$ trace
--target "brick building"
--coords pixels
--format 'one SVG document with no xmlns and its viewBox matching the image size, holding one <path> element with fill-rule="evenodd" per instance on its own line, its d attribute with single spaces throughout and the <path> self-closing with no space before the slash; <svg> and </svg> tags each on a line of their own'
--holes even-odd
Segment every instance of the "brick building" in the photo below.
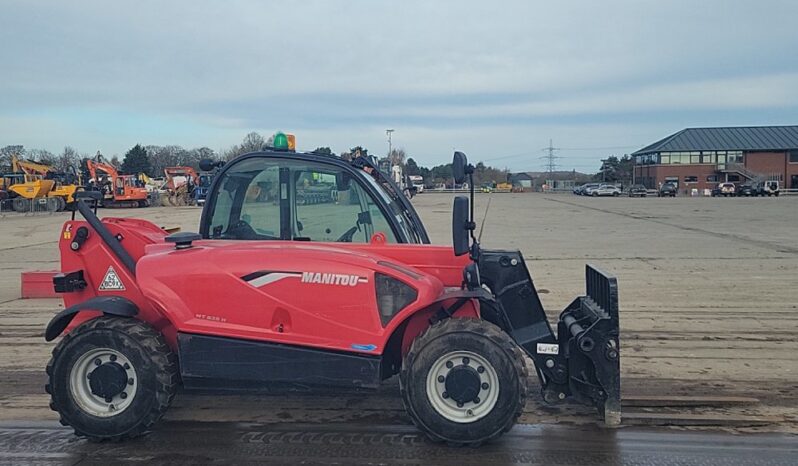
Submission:
<svg viewBox="0 0 798 466">
<path fill-rule="evenodd" d="M 768 180 L 778 180 L 783 188 L 798 189 L 798 126 L 764 126 L 750 127 L 687 128 L 633 153 L 635 183 L 643 184 L 650 189 L 656 189 L 663 183 L 669 182 L 677 185 L 680 193 L 688 193 L 694 188 L 701 190 L 710 189 L 722 182 L 732 182 L 738 184 Z"/>
</svg>

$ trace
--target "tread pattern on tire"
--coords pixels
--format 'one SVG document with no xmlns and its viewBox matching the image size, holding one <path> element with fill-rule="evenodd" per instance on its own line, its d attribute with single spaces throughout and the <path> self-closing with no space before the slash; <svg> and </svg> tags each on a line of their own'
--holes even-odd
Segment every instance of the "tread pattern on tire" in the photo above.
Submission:
<svg viewBox="0 0 798 466">
<path fill-rule="evenodd" d="M 45 392 L 51 395 L 50 406 L 53 411 L 58 411 L 49 380 L 53 375 L 56 362 L 69 342 L 78 335 L 94 330 L 110 330 L 124 334 L 132 338 L 145 348 L 155 365 L 160 368 L 157 374 L 158 386 L 155 391 L 155 403 L 135 428 L 120 435 L 98 436 L 92 436 L 85 433 L 72 426 L 77 436 L 85 437 L 93 441 L 121 441 L 139 436 L 148 431 L 151 426 L 161 418 L 170 405 L 175 395 L 179 380 L 178 362 L 177 357 L 166 343 L 160 333 L 148 324 L 137 319 L 124 317 L 102 316 L 87 321 L 64 335 L 57 345 L 53 348 L 51 357 L 46 367 L 48 382 L 45 386 Z M 71 425 L 59 414 L 59 422 L 65 426 Z"/>
<path fill-rule="evenodd" d="M 528 392 L 528 371 L 523 353 L 516 343 L 503 331 L 497 326 L 484 320 L 472 318 L 450 318 L 435 323 L 415 338 L 404 359 L 400 373 L 400 392 L 407 411 L 415 426 L 434 442 L 446 443 L 450 446 L 461 447 L 476 447 L 489 442 L 509 431 L 513 427 L 523 411 Z M 519 377 L 519 387 L 518 410 L 509 418 L 507 423 L 488 437 L 476 441 L 468 442 L 455 441 L 441 436 L 429 430 L 419 419 L 408 400 L 408 393 L 406 382 L 414 362 L 421 349 L 440 336 L 453 332 L 471 333 L 488 338 L 501 347 L 509 356 Z"/>
</svg>

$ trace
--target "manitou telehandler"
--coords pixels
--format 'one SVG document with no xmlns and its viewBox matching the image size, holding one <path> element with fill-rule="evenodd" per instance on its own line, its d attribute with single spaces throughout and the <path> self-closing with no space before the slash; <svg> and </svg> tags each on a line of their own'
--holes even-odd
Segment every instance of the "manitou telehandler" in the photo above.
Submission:
<svg viewBox="0 0 798 466">
<path fill-rule="evenodd" d="M 509 431 L 522 411 L 528 395 L 525 354 L 533 360 L 544 401 L 552 403 L 572 398 L 596 407 L 608 425 L 620 423 L 618 293 L 615 279 L 588 265 L 586 295 L 575 299 L 560 315 L 555 333 L 547 319 L 523 257 L 519 251 L 482 249 L 474 236 L 473 194 L 454 198 L 452 228 L 454 246 L 434 246 L 414 209 L 396 184 L 362 157 L 351 163 L 335 157 L 281 151 L 277 149 L 243 155 L 223 166 L 203 160 L 203 171 L 221 166 L 212 184 L 197 233 L 168 233 L 148 221 L 126 218 L 98 218 L 89 205 L 98 193 L 82 192 L 78 208 L 85 221 L 68 220 L 60 233 L 61 273 L 54 278 L 55 289 L 62 294 L 66 307 L 49 322 L 44 335 L 49 342 L 62 335 L 47 366 L 52 407 L 77 434 L 95 440 L 132 438 L 148 430 L 167 410 L 177 389 L 230 392 L 294 389 L 305 390 L 375 389 L 381 381 L 397 374 L 408 416 L 431 439 L 457 445 L 479 445 Z M 336 193 L 323 203 L 297 203 L 297 192 L 316 185 L 332 186 Z M 455 182 L 461 184 L 474 172 L 461 152 L 454 155 Z"/>
</svg>

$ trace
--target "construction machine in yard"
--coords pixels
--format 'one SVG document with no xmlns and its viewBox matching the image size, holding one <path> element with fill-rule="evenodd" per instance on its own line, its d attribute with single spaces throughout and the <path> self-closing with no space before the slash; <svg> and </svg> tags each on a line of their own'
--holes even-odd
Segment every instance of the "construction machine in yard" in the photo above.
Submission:
<svg viewBox="0 0 798 466">
<path fill-rule="evenodd" d="M 48 197 L 48 210 L 61 211 L 74 208 L 75 199 L 74 195 L 80 188 L 79 177 L 73 167 L 71 173 L 59 172 L 54 166 L 20 159 L 14 154 L 11 159 L 12 163 L 12 168 L 15 173 L 22 173 L 31 179 L 25 183 L 39 184 L 40 189 L 34 189 L 38 194 L 27 202 L 34 202 L 37 197 Z M 21 210 L 31 210 L 29 205 L 20 205 Z M 47 182 L 52 180 L 52 184 Z"/>
<path fill-rule="evenodd" d="M 571 398 L 595 407 L 608 426 L 620 423 L 618 292 L 616 279 L 589 265 L 586 269 L 586 294 L 577 298 L 560 314 L 555 330 L 550 325 L 521 251 L 482 249 L 475 235 L 473 179 L 470 197 L 454 197 L 452 224 L 453 246 L 432 245 L 421 220 L 399 186 L 375 168 L 333 157 L 273 150 L 242 155 L 220 168 L 211 186 L 197 233 L 168 233 L 149 221 L 127 218 L 98 218 L 89 205 L 98 193 L 84 192 L 77 208 L 85 220 L 68 220 L 60 233 L 61 273 L 54 277 L 55 290 L 63 294 L 65 307 L 46 325 L 46 341 L 61 337 L 46 368 L 51 406 L 77 434 L 95 440 L 120 440 L 144 434 L 166 412 L 178 388 L 216 392 L 295 390 L 305 391 L 372 390 L 389 377 L 398 376 L 403 404 L 416 426 L 434 441 L 476 446 L 496 438 L 513 427 L 528 398 L 526 354 L 534 363 L 544 401 L 552 404 Z M 303 179 L 331 180 L 341 202 L 313 204 L 297 202 Z M 454 155 L 455 182 L 462 184 L 474 170 L 461 152 Z M 203 171 L 221 164 L 203 160 Z M 275 195 L 250 195 L 267 189 Z"/>
<path fill-rule="evenodd" d="M 114 166 L 104 161 L 98 154 L 97 160 L 90 159 L 86 161 L 88 171 L 92 179 L 90 189 L 101 194 L 99 202 L 103 207 L 146 207 L 150 205 L 147 191 L 136 175 L 121 175 Z"/>
<path fill-rule="evenodd" d="M 7 198 L 10 202 L 13 210 L 19 212 L 28 212 L 37 209 L 37 205 L 43 205 L 44 210 L 54 211 L 58 210 L 59 202 L 57 198 L 48 198 L 47 195 L 55 185 L 55 180 L 46 180 L 39 175 L 30 175 L 23 173 L 7 173 L 0 175 L 0 188 L 5 194 Z"/>
<path fill-rule="evenodd" d="M 164 186 L 166 190 L 166 194 L 162 199 L 163 204 L 174 206 L 184 206 L 189 205 L 195 202 L 195 190 L 199 182 L 199 176 L 194 168 L 187 166 L 178 166 L 174 167 L 166 167 L 164 171 L 166 182 Z"/>
</svg>

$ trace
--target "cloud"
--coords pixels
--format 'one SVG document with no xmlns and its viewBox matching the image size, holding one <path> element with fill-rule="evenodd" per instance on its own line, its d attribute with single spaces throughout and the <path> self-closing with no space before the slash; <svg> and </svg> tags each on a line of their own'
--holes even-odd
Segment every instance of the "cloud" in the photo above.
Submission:
<svg viewBox="0 0 798 466">
<path fill-rule="evenodd" d="M 522 152 L 528 144 L 541 148 L 552 136 L 571 147 L 643 145 L 690 124 L 792 123 L 798 106 L 793 89 L 798 82 L 797 35 L 794 25 L 798 3 L 772 0 L 765 5 L 744 1 L 655 1 L 493 2 L 251 1 L 206 2 L 192 1 L 113 3 L 102 1 L 36 3 L 6 0 L 0 22 L 0 144 L 20 142 L 54 150 L 68 143 L 92 152 L 101 143 L 110 152 L 124 152 L 130 142 L 171 143 L 218 148 L 235 144 L 248 131 L 294 130 L 302 140 L 343 149 L 359 144 L 382 145 L 385 127 L 397 127 L 397 137 L 431 157 L 447 158 L 452 146 L 466 142 L 478 152 L 490 153 L 498 148 L 475 135 L 490 131 L 501 133 L 507 154 Z M 605 154 L 577 156 L 596 160 Z"/>
</svg>

